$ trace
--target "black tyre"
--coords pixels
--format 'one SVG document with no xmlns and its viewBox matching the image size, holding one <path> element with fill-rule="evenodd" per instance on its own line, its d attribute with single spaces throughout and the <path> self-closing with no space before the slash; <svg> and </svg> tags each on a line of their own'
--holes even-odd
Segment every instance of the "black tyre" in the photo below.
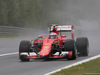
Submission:
<svg viewBox="0 0 100 75">
<path fill-rule="evenodd" d="M 28 41 L 24 40 L 20 42 L 19 48 L 19 52 L 30 52 L 30 41 Z"/>
<path fill-rule="evenodd" d="M 30 41 L 26 41 L 24 40 L 20 42 L 19 49 L 19 53 L 25 52 L 29 53 L 30 51 Z M 20 55 L 20 57 L 19 57 L 21 61 L 29 61 L 29 60 L 26 55 Z"/>
<path fill-rule="evenodd" d="M 28 61 L 31 60 L 27 58 L 27 55 L 20 55 L 20 60 L 23 61 Z"/>
<path fill-rule="evenodd" d="M 88 56 L 89 50 L 89 45 L 88 38 L 86 37 L 79 37 L 81 38 L 77 38 L 76 41 L 77 52 L 79 53 L 79 56 Z"/>
<path fill-rule="evenodd" d="M 64 44 L 64 50 L 67 51 L 72 51 L 74 48 L 74 42 L 76 41 L 72 40 L 66 40 L 66 42 Z"/>
<path fill-rule="evenodd" d="M 67 51 L 72 51 L 72 57 L 70 58 L 66 58 L 69 60 L 75 60 L 76 59 L 76 55 L 75 46 L 75 40 L 67 40 L 64 45 L 64 50 Z"/>
</svg>

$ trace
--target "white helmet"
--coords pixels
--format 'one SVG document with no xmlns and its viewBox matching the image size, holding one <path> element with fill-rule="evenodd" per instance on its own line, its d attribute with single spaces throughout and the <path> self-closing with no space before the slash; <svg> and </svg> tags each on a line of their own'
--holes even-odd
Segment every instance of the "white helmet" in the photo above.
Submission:
<svg viewBox="0 0 100 75">
<path fill-rule="evenodd" d="M 51 32 L 49 36 L 51 39 L 55 39 L 57 36 L 57 34 L 53 32 L 52 33 Z"/>
</svg>

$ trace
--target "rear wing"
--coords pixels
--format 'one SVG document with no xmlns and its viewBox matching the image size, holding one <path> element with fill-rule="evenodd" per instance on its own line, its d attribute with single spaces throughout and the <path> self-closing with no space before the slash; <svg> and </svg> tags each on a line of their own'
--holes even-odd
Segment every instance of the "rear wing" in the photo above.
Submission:
<svg viewBox="0 0 100 75">
<path fill-rule="evenodd" d="M 58 32 L 70 32 L 74 31 L 74 26 L 72 25 L 62 25 L 58 26 L 50 26 L 49 32 L 50 30 L 50 32 L 55 28 L 56 28 Z"/>
<path fill-rule="evenodd" d="M 53 26 L 54 25 L 50 26 L 50 30 L 49 28 L 50 33 L 53 32 L 55 32 L 61 36 L 61 32 L 71 32 L 72 38 L 73 40 L 74 38 L 74 26 L 72 25 L 63 25 L 57 26 L 59 25 Z"/>
</svg>

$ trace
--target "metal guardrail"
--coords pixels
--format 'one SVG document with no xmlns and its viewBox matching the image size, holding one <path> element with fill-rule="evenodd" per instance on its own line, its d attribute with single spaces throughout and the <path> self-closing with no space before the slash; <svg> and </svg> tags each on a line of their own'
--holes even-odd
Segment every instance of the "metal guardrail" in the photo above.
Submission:
<svg viewBox="0 0 100 75">
<path fill-rule="evenodd" d="M 40 36 L 38 35 L 48 36 L 49 32 L 46 30 L 35 29 L 29 28 L 16 27 L 10 26 L 0 26 L 0 36 L 3 35 L 13 35 L 17 36 L 15 35 L 22 36 Z M 75 35 L 77 36 L 78 35 L 79 36 L 80 34 L 80 37 L 83 33 L 81 28 L 79 28 L 75 27 Z"/>
<path fill-rule="evenodd" d="M 24 28 L 19 27 L 5 26 L 0 26 L 0 35 L 21 35 L 19 36 L 23 35 L 21 36 L 26 35 L 35 35 L 35 34 L 39 35 L 41 31 L 38 29 Z"/>
<path fill-rule="evenodd" d="M 45 30 L 47 31 L 38 29 L 26 28 L 17 27 L 7 26 L 0 26 L 0 36 L 3 35 L 13 35 L 17 36 L 15 35 L 22 36 L 39 36 L 37 35 L 49 36 L 46 34 L 48 34 L 47 30 Z M 75 35 L 81 35 L 82 33 L 80 29 L 81 28 L 76 28 L 75 33 Z"/>
</svg>

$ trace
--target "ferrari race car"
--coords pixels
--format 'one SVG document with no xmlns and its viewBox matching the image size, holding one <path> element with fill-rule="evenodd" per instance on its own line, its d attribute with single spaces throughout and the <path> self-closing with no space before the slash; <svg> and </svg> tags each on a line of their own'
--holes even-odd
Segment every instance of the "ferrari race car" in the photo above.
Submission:
<svg viewBox="0 0 100 75">
<path fill-rule="evenodd" d="M 69 60 L 69 59 L 71 60 L 75 60 L 77 56 L 88 56 L 89 50 L 88 51 L 89 45 L 88 38 L 86 37 L 80 37 L 75 40 L 74 37 L 74 26 L 72 25 L 62 25 L 64 26 L 60 25 L 62 26 L 55 25 L 51 25 L 49 29 L 50 35 L 44 38 L 42 37 L 44 36 L 40 36 L 36 39 L 32 39 L 31 41 L 24 40 L 20 42 L 19 49 L 19 59 L 22 61 L 29 61 L 31 59 L 37 58 L 41 58 L 45 59 L 46 57 L 46 59 L 51 58 L 65 58 Z M 63 31 L 65 34 L 69 32 L 70 32 L 71 36 L 71 38 L 65 38 L 68 36 L 64 35 L 62 35 Z"/>
</svg>

